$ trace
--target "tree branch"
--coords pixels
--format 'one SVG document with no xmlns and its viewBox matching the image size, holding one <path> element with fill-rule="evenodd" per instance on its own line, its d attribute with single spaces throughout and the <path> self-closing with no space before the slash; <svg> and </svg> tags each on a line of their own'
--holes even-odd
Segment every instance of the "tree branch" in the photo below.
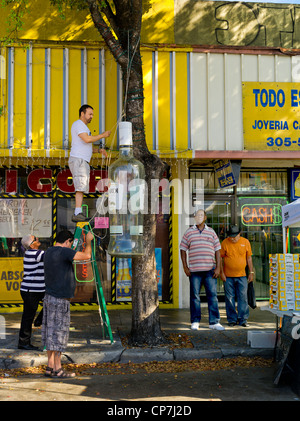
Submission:
<svg viewBox="0 0 300 421">
<path fill-rule="evenodd" d="M 118 26 L 116 22 L 116 17 L 112 10 L 110 5 L 108 1 L 106 0 L 105 1 L 105 6 L 102 6 L 101 9 L 102 13 L 105 15 L 109 22 L 118 39 L 119 39 L 119 30 Z"/>
<path fill-rule="evenodd" d="M 103 18 L 100 11 L 97 0 L 86 0 L 86 2 L 90 11 L 92 19 L 96 28 L 104 40 L 114 57 L 117 62 L 122 66 L 127 66 L 128 60 L 126 52 L 123 49 L 119 41 L 115 37 L 112 33 L 112 31 Z"/>
</svg>

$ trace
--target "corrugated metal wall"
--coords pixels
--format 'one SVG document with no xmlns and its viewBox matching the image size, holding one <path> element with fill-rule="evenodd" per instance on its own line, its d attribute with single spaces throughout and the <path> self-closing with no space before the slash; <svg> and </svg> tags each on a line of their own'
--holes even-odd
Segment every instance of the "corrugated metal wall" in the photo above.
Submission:
<svg viewBox="0 0 300 421">
<path fill-rule="evenodd" d="M 191 141 L 193 150 L 243 150 L 244 146 L 243 139 L 243 115 L 242 92 L 242 82 L 250 81 L 265 82 L 300 82 L 300 74 L 297 70 L 300 61 L 297 57 L 269 55 L 223 54 L 198 54 L 192 53 L 191 58 L 191 87 Z"/>
<path fill-rule="evenodd" d="M 288 82 L 300 82 L 299 61 L 297 57 L 269 55 L 205 53 L 182 51 L 159 51 L 143 50 L 142 54 L 144 70 L 145 117 L 146 137 L 149 149 L 165 153 L 172 151 L 181 153 L 196 150 L 243 150 L 243 128 L 242 81 Z M 13 154 L 24 148 L 37 151 L 69 149 L 71 125 L 78 117 L 78 110 L 81 104 L 88 103 L 95 108 L 95 117 L 90 126 L 92 134 L 107 130 L 115 130 L 122 113 L 122 87 L 120 70 L 111 55 L 103 49 L 71 47 L 70 48 L 33 46 L 27 49 L 19 47 L 2 49 L 1 60 L 5 62 L 5 77 L 0 77 L 0 149 L 13 148 Z M 111 148 L 117 148 L 117 140 L 114 136 Z"/>
<path fill-rule="evenodd" d="M 7 62 L 7 77 L 4 98 L 0 97 L 6 109 L 5 120 L 1 117 L 1 135 L 0 144 L 2 148 L 11 147 L 18 148 L 47 149 L 68 149 L 70 142 L 69 135 L 72 122 L 78 118 L 78 110 L 81 104 L 88 102 L 93 105 L 97 112 L 93 121 L 90 126 L 93 133 L 103 131 L 106 126 L 110 127 L 114 125 L 117 118 L 117 66 L 111 58 L 105 59 L 106 54 L 104 50 L 68 48 L 41 48 L 37 47 L 26 49 L 16 47 L 7 49 L 5 58 Z M 104 74 L 107 67 L 108 73 Z M 7 130 L 2 128 L 7 125 Z"/>
</svg>

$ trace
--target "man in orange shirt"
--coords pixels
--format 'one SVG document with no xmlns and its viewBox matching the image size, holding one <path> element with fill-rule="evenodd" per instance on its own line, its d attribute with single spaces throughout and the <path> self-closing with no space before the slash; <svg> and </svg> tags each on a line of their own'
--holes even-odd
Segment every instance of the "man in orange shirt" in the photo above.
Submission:
<svg viewBox="0 0 300 421">
<path fill-rule="evenodd" d="M 253 270 L 251 243 L 245 238 L 241 237 L 239 227 L 235 225 L 231 225 L 228 232 L 228 237 L 221 243 L 221 255 L 222 259 L 221 272 L 221 278 L 224 282 L 225 298 L 227 318 L 229 326 L 233 326 L 237 324 L 246 327 L 248 326 L 247 321 L 249 314 L 249 309 L 247 296 L 248 282 L 252 282 L 254 273 Z M 248 264 L 249 274 L 247 280 L 245 268 Z M 237 298 L 237 313 L 235 307 L 235 298 Z"/>
</svg>

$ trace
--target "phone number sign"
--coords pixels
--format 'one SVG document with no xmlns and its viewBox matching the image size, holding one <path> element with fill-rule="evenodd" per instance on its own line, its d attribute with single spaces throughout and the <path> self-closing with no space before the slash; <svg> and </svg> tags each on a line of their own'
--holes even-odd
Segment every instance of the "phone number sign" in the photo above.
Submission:
<svg viewBox="0 0 300 421">
<path fill-rule="evenodd" d="M 244 139 L 244 146 L 246 150 L 300 150 L 300 83 L 255 82 L 243 82 L 243 117 Z"/>
</svg>

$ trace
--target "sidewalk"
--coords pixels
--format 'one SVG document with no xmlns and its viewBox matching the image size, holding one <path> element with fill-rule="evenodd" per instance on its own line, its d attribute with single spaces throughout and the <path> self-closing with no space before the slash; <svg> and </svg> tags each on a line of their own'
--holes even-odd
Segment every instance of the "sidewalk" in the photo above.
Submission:
<svg viewBox="0 0 300 421">
<path fill-rule="evenodd" d="M 226 331 L 216 331 L 209 329 L 207 307 L 202 304 L 202 320 L 198 331 L 191 331 L 190 326 L 190 316 L 189 309 L 160 309 L 160 317 L 162 330 L 167 334 L 175 334 L 179 341 L 183 339 L 182 345 L 175 347 L 169 345 L 159 347 L 129 348 L 120 341 L 131 331 L 131 310 L 122 308 L 108 311 L 109 317 L 115 343 L 111 344 L 109 338 L 102 338 L 102 328 L 98 311 L 71 311 L 71 321 L 69 343 L 68 347 L 62 359 L 63 363 L 73 362 L 79 364 L 85 364 L 107 362 L 134 363 L 151 361 L 183 360 L 245 356 L 257 356 L 272 357 L 274 352 L 273 348 L 251 348 L 247 343 L 247 331 L 275 331 L 276 325 L 276 318 L 271 312 L 259 310 L 268 303 L 263 302 L 254 310 L 250 309 L 249 327 L 245 328 L 240 326 L 228 327 L 225 308 L 223 303 L 219 304 L 221 320 Z M 1 318 L 5 325 L 5 335 L 3 335 L 3 327 L 0 331 L 0 368 L 9 369 L 41 365 L 47 363 L 47 355 L 42 349 L 41 340 L 41 328 L 33 328 L 32 344 L 41 347 L 41 351 L 24 351 L 17 348 L 19 330 L 22 313 L 1 313 Z"/>
</svg>

